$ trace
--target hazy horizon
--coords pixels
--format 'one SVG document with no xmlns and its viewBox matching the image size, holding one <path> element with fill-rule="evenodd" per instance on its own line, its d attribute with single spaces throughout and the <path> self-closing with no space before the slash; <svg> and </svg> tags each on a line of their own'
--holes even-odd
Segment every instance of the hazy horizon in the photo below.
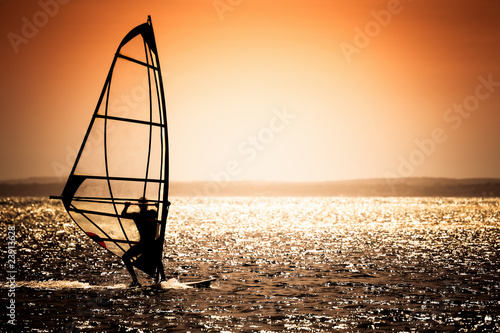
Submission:
<svg viewBox="0 0 500 333">
<path fill-rule="evenodd" d="M 339 183 L 353 183 L 358 182 L 360 183 L 374 181 L 388 182 L 395 181 L 415 181 L 434 180 L 439 181 L 446 180 L 459 182 L 468 181 L 500 181 L 500 177 L 472 177 L 462 178 L 440 177 L 410 177 L 390 178 L 381 177 L 377 178 L 358 178 L 333 180 L 311 181 L 296 181 L 292 180 L 288 181 L 251 179 L 247 180 L 223 180 L 219 181 L 211 180 L 170 180 L 170 183 L 188 184 L 191 183 L 217 183 L 221 184 L 238 183 L 255 183 L 298 184 L 316 184 Z M 9 183 L 13 184 L 17 183 L 36 184 L 37 182 L 48 183 L 65 183 L 68 177 L 44 176 L 39 177 L 14 178 L 4 179 L 0 179 L 0 183 Z"/>
<path fill-rule="evenodd" d="M 4 17 L 0 24 L 2 38 L 0 104 L 3 119 L 0 125 L 0 153 L 4 158 L 0 171 L 0 179 L 22 179 L 32 177 L 65 177 L 71 167 L 91 118 L 117 46 L 128 31 L 152 17 L 165 84 L 170 144 L 170 180 L 175 181 L 259 181 L 318 182 L 395 177 L 500 178 L 500 154 L 496 154 L 500 135 L 500 47 L 497 36 L 500 32 L 500 2 L 491 0 L 467 1 L 360 0 L 345 2 L 321 0 L 305 1 L 242 1 L 210 0 L 143 3 L 111 1 L 95 4 L 57 0 L 45 0 L 31 3 L 4 1 L 0 4 Z M 138 82 L 136 88 L 115 101 L 120 107 L 133 108 L 142 83 Z"/>
</svg>

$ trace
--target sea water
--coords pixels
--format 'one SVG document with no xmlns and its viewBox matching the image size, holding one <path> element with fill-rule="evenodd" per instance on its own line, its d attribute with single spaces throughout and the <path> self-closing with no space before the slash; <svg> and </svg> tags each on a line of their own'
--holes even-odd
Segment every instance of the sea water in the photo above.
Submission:
<svg viewBox="0 0 500 333">
<path fill-rule="evenodd" d="M 297 332 L 367 332 L 380 331 L 415 332 L 427 331 L 496 332 L 500 330 L 500 199 L 462 198 L 290 198 L 281 197 L 226 198 L 172 198 L 165 243 L 164 264 L 167 275 L 184 282 L 214 277 L 218 280 L 208 289 L 166 287 L 161 291 L 127 288 L 130 279 L 121 261 L 89 239 L 69 218 L 60 203 L 42 198 L 0 198 L 0 210 L 2 235 L 1 246 L 4 269 L 0 272 L 2 331 L 16 330 L 36 332 L 107 331 L 136 332 L 275 332 L 287 330 Z M 152 283 L 142 274 L 139 278 L 143 284 Z M 15 244 L 6 235 L 14 236 Z"/>
</svg>

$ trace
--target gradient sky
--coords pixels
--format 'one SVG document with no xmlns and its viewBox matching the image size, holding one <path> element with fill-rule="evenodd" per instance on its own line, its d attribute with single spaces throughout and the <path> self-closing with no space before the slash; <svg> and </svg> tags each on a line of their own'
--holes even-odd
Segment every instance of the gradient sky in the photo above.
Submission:
<svg viewBox="0 0 500 333">
<path fill-rule="evenodd" d="M 256 0 L 62 1 L 51 0 L 31 1 L 0 0 L 1 69 L 0 110 L 2 117 L 0 124 L 0 179 L 67 175 L 88 125 L 117 46 L 128 31 L 152 16 L 164 78 L 170 134 L 171 180 L 215 180 L 228 171 L 230 180 L 255 180 L 320 181 L 394 176 L 467 177 L 500 177 L 500 1 L 494 0 L 364 0 Z"/>
</svg>

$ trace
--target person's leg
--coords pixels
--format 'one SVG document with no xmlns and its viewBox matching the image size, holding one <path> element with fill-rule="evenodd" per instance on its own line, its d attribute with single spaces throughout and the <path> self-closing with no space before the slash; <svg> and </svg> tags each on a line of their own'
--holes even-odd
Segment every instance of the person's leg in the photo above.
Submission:
<svg viewBox="0 0 500 333">
<path fill-rule="evenodd" d="M 138 281 L 137 276 L 132 265 L 131 260 L 133 257 L 138 255 L 142 253 L 142 246 L 139 244 L 133 246 L 123 255 L 122 260 L 123 260 L 128 271 L 131 276 L 132 280 L 132 284 L 131 285 L 132 287 L 139 286 L 141 285 Z"/>
<path fill-rule="evenodd" d="M 155 283 L 158 283 L 162 281 L 166 281 L 166 279 L 163 264 L 162 260 L 162 256 L 159 256 L 158 259 L 158 261 L 155 260 L 154 264 L 156 264 L 156 270 L 155 279 Z M 156 241 L 154 245 L 151 247 L 153 254 L 153 255 L 158 256 L 153 253 L 156 251 L 154 250 L 157 249 L 159 245 L 158 241 Z"/>
<path fill-rule="evenodd" d="M 165 276 L 163 264 L 161 258 L 160 258 L 159 262 L 158 267 L 160 274 L 160 282 L 162 281 L 166 281 L 166 277 Z"/>
</svg>

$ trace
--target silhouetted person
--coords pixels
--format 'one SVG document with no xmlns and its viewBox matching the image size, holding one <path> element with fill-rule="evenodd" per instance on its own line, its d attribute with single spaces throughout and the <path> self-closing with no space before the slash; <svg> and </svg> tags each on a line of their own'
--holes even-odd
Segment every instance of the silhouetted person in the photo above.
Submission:
<svg viewBox="0 0 500 333">
<path fill-rule="evenodd" d="M 130 202 L 126 202 L 123 210 L 121 214 L 121 217 L 133 219 L 139 232 L 140 238 L 139 243 L 129 248 L 125 253 L 122 258 L 126 266 L 126 267 L 132 278 L 132 282 L 131 287 L 140 286 L 131 261 L 132 258 L 140 255 L 151 249 L 154 245 L 156 237 L 157 223 L 157 210 L 153 209 L 148 210 L 147 200 L 142 196 L 139 200 L 139 205 L 140 211 L 131 213 L 127 212 L 127 211 L 131 204 Z M 160 258 L 159 266 L 161 277 L 161 281 L 165 279 L 163 268 L 163 265 Z"/>
</svg>

